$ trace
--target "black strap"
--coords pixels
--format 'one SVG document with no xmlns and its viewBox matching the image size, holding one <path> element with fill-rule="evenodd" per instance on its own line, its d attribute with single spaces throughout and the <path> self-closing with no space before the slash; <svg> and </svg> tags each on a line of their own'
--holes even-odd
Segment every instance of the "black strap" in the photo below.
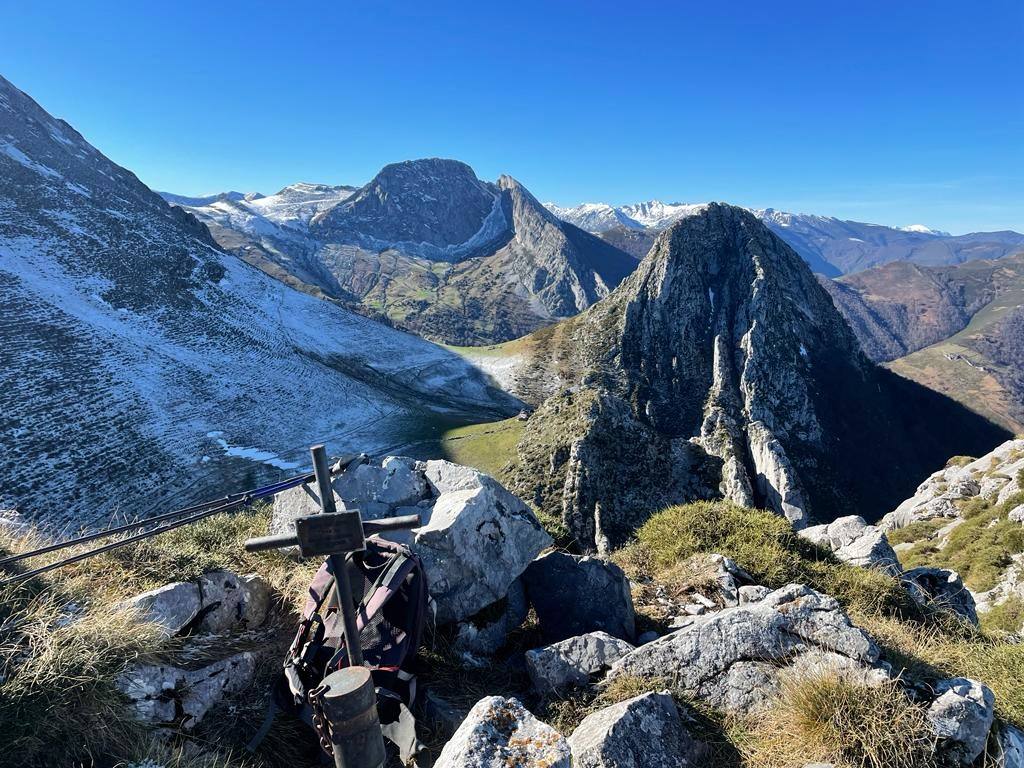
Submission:
<svg viewBox="0 0 1024 768">
<path fill-rule="evenodd" d="M 254 753 L 270 731 L 275 720 L 278 708 L 272 693 L 270 698 L 266 715 L 259 729 L 245 747 L 250 753 Z"/>
</svg>

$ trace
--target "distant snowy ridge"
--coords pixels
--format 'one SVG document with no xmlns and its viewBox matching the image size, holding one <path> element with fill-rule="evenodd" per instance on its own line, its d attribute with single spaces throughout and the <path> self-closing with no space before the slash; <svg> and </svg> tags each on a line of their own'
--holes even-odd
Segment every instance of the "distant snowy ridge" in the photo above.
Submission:
<svg viewBox="0 0 1024 768">
<path fill-rule="evenodd" d="M 563 207 L 550 202 L 544 204 L 546 208 L 559 218 L 591 233 L 602 233 L 620 226 L 635 230 L 664 229 L 683 217 L 697 214 L 705 208 L 707 204 L 666 203 L 654 200 L 617 207 L 604 203 L 585 203 L 572 207 Z"/>
</svg>

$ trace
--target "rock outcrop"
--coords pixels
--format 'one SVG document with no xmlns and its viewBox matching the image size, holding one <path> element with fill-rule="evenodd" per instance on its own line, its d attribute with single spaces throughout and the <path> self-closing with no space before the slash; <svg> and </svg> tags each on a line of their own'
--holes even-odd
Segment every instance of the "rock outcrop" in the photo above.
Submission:
<svg viewBox="0 0 1024 768">
<path fill-rule="evenodd" d="M 262 578 L 254 574 L 239 576 L 228 571 L 208 572 L 194 582 L 174 582 L 138 595 L 123 602 L 121 607 L 135 612 L 141 620 L 156 624 L 165 637 L 171 637 L 193 629 L 208 632 L 221 632 L 234 628 L 255 628 L 265 620 L 269 606 L 269 587 Z"/>
<path fill-rule="evenodd" d="M 553 515 L 560 516 L 585 549 L 621 545 L 650 512 L 664 505 L 721 496 L 743 505 L 769 507 L 802 528 L 816 517 L 856 513 L 878 517 L 910 492 L 909 482 L 941 465 L 951 454 L 987 450 L 1006 433 L 946 398 L 876 367 L 864 356 L 852 332 L 803 260 L 748 211 L 713 203 L 665 231 L 635 271 L 611 295 L 576 318 L 531 337 L 532 357 L 515 376 L 517 392 L 540 403 L 526 425 L 511 471 L 512 489 Z"/>
<path fill-rule="evenodd" d="M 118 689 L 133 703 L 137 717 L 143 721 L 155 724 L 177 724 L 189 731 L 202 720 L 209 710 L 226 696 L 237 693 L 250 686 L 255 673 L 256 659 L 253 653 L 243 652 L 196 670 L 186 670 L 174 666 L 146 664 L 133 667 L 120 676 L 117 682 Z"/>
<path fill-rule="evenodd" d="M 533 716 L 518 700 L 492 696 L 480 700 L 471 710 L 452 738 L 447 741 L 433 768 L 536 768 L 541 765 L 547 768 L 570 768 L 570 749 L 567 740 L 555 730 Z"/>
<path fill-rule="evenodd" d="M 976 460 L 965 456 L 962 461 L 950 461 L 948 465 L 932 474 L 916 488 L 915 493 L 882 518 L 880 525 L 886 529 L 902 528 L 912 523 L 941 517 L 958 518 L 962 516 L 961 508 L 966 502 L 977 498 L 992 504 L 1000 504 L 1024 490 L 1017 477 L 1024 468 L 1024 440 L 1008 440 Z"/>
<path fill-rule="evenodd" d="M 964 584 L 959 575 L 953 570 L 928 567 L 917 567 L 902 573 L 901 580 L 913 598 L 923 605 L 928 605 L 935 609 L 949 611 L 962 617 L 977 627 L 979 621 L 974 597 Z"/>
<path fill-rule="evenodd" d="M 774 591 L 758 602 L 725 609 L 705 616 L 693 617 L 686 626 L 638 648 L 618 661 L 609 676 L 631 675 L 643 677 L 672 679 L 686 693 L 727 711 L 754 712 L 764 709 L 778 689 L 779 675 L 784 668 L 815 669 L 825 668 L 866 675 L 870 679 L 883 679 L 887 673 L 874 667 L 879 657 L 879 649 L 868 635 L 853 625 L 835 600 L 804 586 L 794 584 Z"/>
<path fill-rule="evenodd" d="M 689 734 L 669 692 L 663 691 L 658 693 L 647 693 L 611 706 L 587 716 L 569 737 L 574 768 L 683 768 L 702 765 L 707 752 L 706 746 Z"/>
<path fill-rule="evenodd" d="M 612 562 L 595 557 L 581 557 L 559 552 L 550 552 L 531 563 L 522 576 L 528 598 L 536 612 L 541 631 L 546 641 L 553 642 L 595 631 L 602 631 L 624 640 L 632 641 L 635 635 L 635 613 L 628 579 L 620 568 Z"/>
<path fill-rule="evenodd" d="M 431 597 L 435 602 L 438 623 L 460 622 L 507 596 L 510 587 L 538 553 L 552 543 L 528 507 L 493 478 L 470 469 L 439 460 L 423 462 L 399 457 L 387 457 L 379 464 L 363 458 L 352 463 L 332 481 L 338 509 L 359 509 L 366 519 L 418 514 L 423 524 L 412 531 L 393 534 L 394 538 L 407 542 L 423 562 Z M 317 493 L 311 486 L 301 486 L 276 496 L 271 530 L 286 531 L 294 517 L 319 512 Z"/>
</svg>

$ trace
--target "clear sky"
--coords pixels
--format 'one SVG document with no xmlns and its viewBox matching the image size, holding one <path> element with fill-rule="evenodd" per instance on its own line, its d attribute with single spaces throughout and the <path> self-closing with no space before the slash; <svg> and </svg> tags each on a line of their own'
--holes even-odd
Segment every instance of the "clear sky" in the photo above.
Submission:
<svg viewBox="0 0 1024 768">
<path fill-rule="evenodd" d="M 627 2 L 399 2 L 246 3 L 137 0 L 126 4 L 0 0 L 0 72 L 153 188 L 191 194 L 230 190 L 271 192 L 294 180 L 360 184 L 388 162 L 427 156 L 455 157 L 471 164 L 483 179 L 511 173 L 543 200 L 622 203 L 652 198 L 694 202 L 716 200 L 898 225 L 918 223 L 955 232 L 1024 227 L 1024 1 L 931 0 Z"/>
</svg>

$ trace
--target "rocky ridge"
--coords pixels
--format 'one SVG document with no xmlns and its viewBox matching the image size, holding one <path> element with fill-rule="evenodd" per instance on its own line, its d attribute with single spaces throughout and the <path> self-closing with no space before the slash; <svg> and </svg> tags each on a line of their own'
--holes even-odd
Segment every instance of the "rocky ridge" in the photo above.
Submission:
<svg viewBox="0 0 1024 768">
<path fill-rule="evenodd" d="M 950 401 L 874 366 L 863 354 L 851 330 L 801 258 L 749 212 L 713 203 L 703 212 L 683 219 L 664 232 L 635 272 L 606 299 L 577 317 L 523 341 L 527 353 L 508 377 L 512 390 L 538 406 L 526 425 L 509 473 L 513 489 L 548 513 L 561 518 L 583 548 L 600 550 L 621 544 L 651 510 L 694 499 L 723 497 L 745 506 L 767 506 L 802 527 L 820 514 L 831 518 L 854 510 L 878 517 L 909 493 L 908 477 L 927 473 L 954 453 L 987 450 L 1006 433 Z M 889 447 L 884 456 L 873 448 L 880 441 Z"/>
</svg>

